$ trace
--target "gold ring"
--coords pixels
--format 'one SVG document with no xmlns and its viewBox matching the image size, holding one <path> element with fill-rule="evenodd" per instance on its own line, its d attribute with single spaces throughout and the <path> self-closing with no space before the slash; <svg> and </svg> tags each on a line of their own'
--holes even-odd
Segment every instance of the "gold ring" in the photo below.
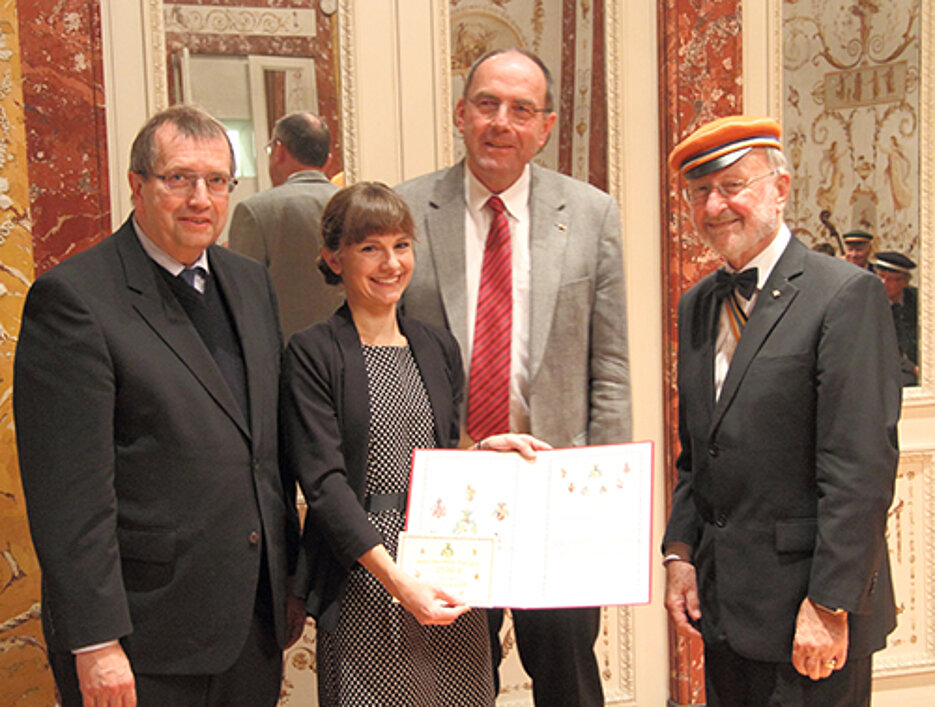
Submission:
<svg viewBox="0 0 935 707">
<path fill-rule="evenodd" d="M 824 662 L 825 667 L 832 669 L 836 667 L 837 663 L 836 659 L 832 659 Z"/>
</svg>

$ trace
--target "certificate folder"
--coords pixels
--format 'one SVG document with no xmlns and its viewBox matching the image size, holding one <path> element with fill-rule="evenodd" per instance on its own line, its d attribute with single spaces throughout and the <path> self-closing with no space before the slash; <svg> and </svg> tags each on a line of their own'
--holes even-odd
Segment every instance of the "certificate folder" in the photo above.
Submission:
<svg viewBox="0 0 935 707">
<path fill-rule="evenodd" d="M 571 448 L 539 452 L 535 461 L 524 460 L 519 454 L 461 450 L 415 450 L 412 461 L 406 531 L 400 535 L 399 562 L 405 571 L 457 595 L 473 606 L 530 608 L 599 606 L 649 603 L 653 449 L 651 441 L 635 443 Z"/>
</svg>

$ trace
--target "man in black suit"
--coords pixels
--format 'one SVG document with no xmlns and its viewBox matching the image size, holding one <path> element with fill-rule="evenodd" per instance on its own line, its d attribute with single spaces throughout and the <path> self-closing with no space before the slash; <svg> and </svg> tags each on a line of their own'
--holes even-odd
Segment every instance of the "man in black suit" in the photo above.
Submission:
<svg viewBox="0 0 935 707">
<path fill-rule="evenodd" d="M 810 250 L 790 234 L 781 217 L 790 189 L 790 177 L 779 145 L 780 127 L 773 119 L 731 116 L 701 127 L 672 150 L 669 166 L 685 176 L 685 193 L 699 237 L 726 261 L 725 267 L 692 287 L 680 300 L 678 366 L 680 454 L 677 461 L 678 480 L 663 546 L 667 571 L 666 607 L 679 632 L 704 637 L 707 704 L 752 707 L 779 704 L 784 706 L 869 705 L 872 653 L 882 648 L 895 625 L 895 611 L 884 530 L 898 463 L 897 426 L 900 403 L 900 380 L 895 336 L 882 285 L 870 272 Z"/>
<path fill-rule="evenodd" d="M 65 705 L 235 705 L 274 705 L 278 699 L 282 647 L 301 630 L 304 614 L 294 602 L 287 622 L 287 580 L 295 563 L 297 521 L 288 489 L 280 477 L 277 450 L 277 398 L 281 343 L 271 282 L 263 265 L 212 245 L 224 226 L 235 163 L 223 125 L 199 109 L 178 106 L 154 116 L 139 133 L 132 148 L 129 174 L 135 212 L 114 235 L 38 277 L 27 298 L 15 362 L 14 405 L 21 470 L 32 534 L 43 574 L 43 625 L 56 682 Z"/>
</svg>

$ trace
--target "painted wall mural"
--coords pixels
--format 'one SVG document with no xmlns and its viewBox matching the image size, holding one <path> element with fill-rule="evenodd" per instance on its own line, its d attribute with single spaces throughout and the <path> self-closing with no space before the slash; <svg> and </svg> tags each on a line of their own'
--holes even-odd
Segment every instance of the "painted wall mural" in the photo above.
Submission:
<svg viewBox="0 0 935 707">
<path fill-rule="evenodd" d="M 842 233 L 857 227 L 875 234 L 874 250 L 896 250 L 919 262 L 919 194 L 920 4 L 917 0 L 848 0 L 783 0 L 783 107 L 784 143 L 793 168 L 793 191 L 784 215 L 788 224 L 809 245 L 829 240 L 819 218 L 822 211 L 829 211 L 831 221 Z"/>
</svg>

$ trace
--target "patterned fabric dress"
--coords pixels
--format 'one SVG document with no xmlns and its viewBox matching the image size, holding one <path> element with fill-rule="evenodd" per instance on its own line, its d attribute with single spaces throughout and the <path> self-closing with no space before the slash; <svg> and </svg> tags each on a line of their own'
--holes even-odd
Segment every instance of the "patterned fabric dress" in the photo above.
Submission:
<svg viewBox="0 0 935 707">
<path fill-rule="evenodd" d="M 350 574 L 338 626 L 333 632 L 318 632 L 318 672 L 319 700 L 322 707 L 337 705 L 356 707 L 480 706 L 494 704 L 489 643 L 485 613 L 475 609 L 448 626 L 422 626 L 402 608 L 369 572 L 357 565 Z M 407 491 L 412 448 L 437 446 L 431 406 L 415 361 L 409 347 L 363 346 L 370 403 L 369 441 L 366 494 L 394 493 Z M 380 533 L 390 556 L 396 557 L 398 532 L 404 528 L 404 514 L 394 508 L 367 516 Z"/>
</svg>

